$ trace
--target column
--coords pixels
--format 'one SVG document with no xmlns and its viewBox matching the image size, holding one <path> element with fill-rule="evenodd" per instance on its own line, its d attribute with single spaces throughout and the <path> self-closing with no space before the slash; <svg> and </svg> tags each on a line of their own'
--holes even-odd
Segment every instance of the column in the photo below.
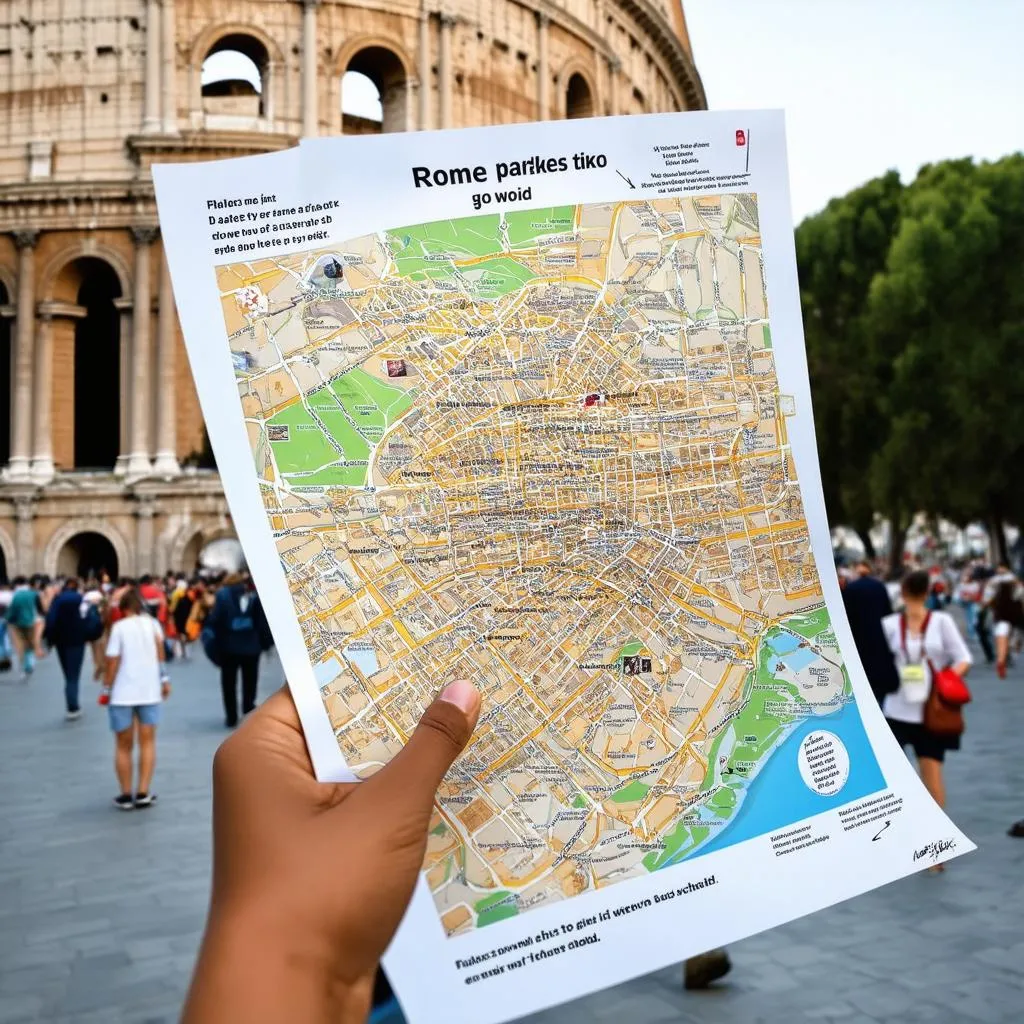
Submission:
<svg viewBox="0 0 1024 1024">
<path fill-rule="evenodd" d="M 303 0 L 302 82 L 303 98 L 303 136 L 312 137 L 318 134 L 318 98 L 317 11 L 320 0 Z"/>
<path fill-rule="evenodd" d="M 161 127 L 160 106 L 161 67 L 160 28 L 161 13 L 158 0 L 146 0 L 145 78 L 144 83 L 144 117 L 142 127 L 143 133 L 158 133 Z"/>
<path fill-rule="evenodd" d="M 8 480 L 29 480 L 29 461 L 32 420 L 32 384 L 34 359 L 35 317 L 34 251 L 39 235 L 34 229 L 14 232 L 14 239 L 18 252 L 18 278 L 12 389 L 11 455 L 8 470 Z"/>
<path fill-rule="evenodd" d="M 176 476 L 180 470 L 176 455 L 177 374 L 176 369 L 176 315 L 168 263 L 165 254 L 161 264 L 158 301 L 157 366 L 156 395 L 156 454 L 153 473 L 162 476 Z"/>
<path fill-rule="evenodd" d="M 451 126 L 452 99 L 452 37 L 456 21 L 455 17 L 449 14 L 440 14 L 439 78 L 440 98 L 440 127 L 443 129 Z"/>
<path fill-rule="evenodd" d="M 130 398 L 130 451 L 126 472 L 129 477 L 147 476 L 151 471 L 148 446 L 150 332 L 151 306 L 150 271 L 151 249 L 158 232 L 156 228 L 142 227 L 132 229 L 135 244 L 133 322 L 130 368 L 126 390 Z"/>
<path fill-rule="evenodd" d="M 174 0 L 163 0 L 162 8 L 161 39 L 162 46 L 161 79 L 163 125 L 162 129 L 165 134 L 178 134 L 176 74 L 176 36 Z"/>
<path fill-rule="evenodd" d="M 155 510 L 153 498 L 148 495 L 139 496 L 139 504 L 136 510 L 136 540 L 135 573 L 138 576 L 153 572 L 154 523 Z"/>
<path fill-rule="evenodd" d="M 35 499 L 27 496 L 19 496 L 14 499 L 16 521 L 15 532 L 15 565 L 8 569 L 8 573 L 12 576 L 16 574 L 28 576 L 42 568 L 36 565 L 35 554 L 34 520 L 35 514 Z"/>
<path fill-rule="evenodd" d="M 128 466 L 130 443 L 129 419 L 130 361 L 130 352 L 132 333 L 132 299 L 128 297 L 121 297 L 114 300 L 114 305 L 119 315 L 119 347 L 120 351 L 119 372 L 119 452 L 114 469 L 115 475 L 124 475 Z"/>
<path fill-rule="evenodd" d="M 37 319 L 35 350 L 33 393 L 33 455 L 30 473 L 32 481 L 39 484 L 45 484 L 52 480 L 55 473 L 52 451 L 52 400 L 53 382 L 52 359 L 52 313 L 41 313 Z"/>
<path fill-rule="evenodd" d="M 618 104 L 618 78 L 622 66 L 621 61 L 618 57 L 613 57 L 608 60 L 609 78 L 609 88 L 608 93 L 609 113 L 614 115 L 619 113 Z"/>
<path fill-rule="evenodd" d="M 429 14 L 425 10 L 420 14 L 419 35 L 418 73 L 419 79 L 419 130 L 428 130 L 431 125 L 430 109 L 431 89 L 430 30 Z"/>
<path fill-rule="evenodd" d="M 547 120 L 550 116 L 550 81 L 548 43 L 549 15 L 539 11 L 537 16 L 538 30 L 538 91 L 537 95 L 538 109 L 538 120 Z"/>
</svg>

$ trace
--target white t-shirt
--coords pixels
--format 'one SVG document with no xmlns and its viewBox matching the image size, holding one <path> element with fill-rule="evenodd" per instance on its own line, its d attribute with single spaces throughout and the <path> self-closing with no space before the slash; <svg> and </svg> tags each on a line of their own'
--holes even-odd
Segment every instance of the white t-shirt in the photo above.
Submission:
<svg viewBox="0 0 1024 1024">
<path fill-rule="evenodd" d="M 947 612 L 933 611 L 930 615 L 924 638 L 925 672 L 930 693 L 931 674 L 927 660 L 938 670 L 962 663 L 970 664 L 973 659 L 952 617 Z M 898 668 L 908 664 L 920 664 L 922 660 L 922 637 L 907 631 L 905 652 L 902 644 L 900 624 L 901 613 L 894 613 L 882 619 L 883 631 Z M 901 690 L 885 696 L 882 709 L 886 717 L 897 721 L 921 724 L 924 719 L 924 703 L 913 703 L 905 699 Z"/>
<path fill-rule="evenodd" d="M 156 619 L 146 614 L 138 614 L 123 618 L 113 625 L 106 650 L 106 656 L 121 658 L 111 691 L 110 700 L 111 705 L 135 706 L 161 703 L 161 672 L 156 643 L 163 643 L 163 633 Z"/>
</svg>

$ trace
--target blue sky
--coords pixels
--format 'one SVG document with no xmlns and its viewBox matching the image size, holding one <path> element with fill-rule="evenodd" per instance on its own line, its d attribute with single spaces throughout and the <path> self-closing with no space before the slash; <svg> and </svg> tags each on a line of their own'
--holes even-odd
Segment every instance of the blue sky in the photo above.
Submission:
<svg viewBox="0 0 1024 1024">
<path fill-rule="evenodd" d="M 823 207 L 828 200 L 895 166 L 907 180 L 923 163 L 960 156 L 995 158 L 1024 148 L 1024 0 L 717 0 L 683 0 L 696 62 L 703 79 L 710 109 L 781 107 L 786 111 L 794 215 L 797 221 Z"/>
</svg>

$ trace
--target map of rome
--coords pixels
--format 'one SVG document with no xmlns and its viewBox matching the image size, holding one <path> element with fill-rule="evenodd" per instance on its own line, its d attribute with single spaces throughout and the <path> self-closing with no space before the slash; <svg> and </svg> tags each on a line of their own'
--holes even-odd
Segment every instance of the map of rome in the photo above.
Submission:
<svg viewBox="0 0 1024 1024">
<path fill-rule="evenodd" d="M 265 503 L 322 695 L 341 750 L 357 774 L 370 774 L 396 753 L 443 682 L 466 676 L 484 689 L 484 707 L 475 737 L 440 789 L 424 868 L 443 926 L 451 935 L 673 864 L 726 836 L 755 779 L 799 722 L 836 715 L 853 699 L 822 596 L 786 429 L 794 402 L 780 392 L 774 358 L 755 195 L 707 195 L 494 213 L 382 231 L 325 249 L 218 267 L 218 280 L 243 411 Z"/>
</svg>

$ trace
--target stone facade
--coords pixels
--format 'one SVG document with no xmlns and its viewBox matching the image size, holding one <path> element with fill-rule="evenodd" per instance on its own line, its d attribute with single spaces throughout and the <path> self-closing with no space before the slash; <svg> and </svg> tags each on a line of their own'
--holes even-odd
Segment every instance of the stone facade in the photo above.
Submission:
<svg viewBox="0 0 1024 1024">
<path fill-rule="evenodd" d="M 301 135 L 439 128 L 618 113 L 704 108 L 704 92 L 693 64 L 680 0 L 0 0 L 0 459 L 5 464 L 0 485 L 0 572 L 53 572 L 105 568 L 127 574 L 191 566 L 205 543 L 231 533 L 230 518 L 214 471 L 203 466 L 204 431 L 164 265 L 149 169 L 154 161 L 201 160 L 273 151 L 294 145 Z M 369 77 L 381 97 L 382 122 L 342 112 L 342 78 L 348 70 Z M 203 73 L 225 51 L 252 69 L 255 83 Z"/>
</svg>

